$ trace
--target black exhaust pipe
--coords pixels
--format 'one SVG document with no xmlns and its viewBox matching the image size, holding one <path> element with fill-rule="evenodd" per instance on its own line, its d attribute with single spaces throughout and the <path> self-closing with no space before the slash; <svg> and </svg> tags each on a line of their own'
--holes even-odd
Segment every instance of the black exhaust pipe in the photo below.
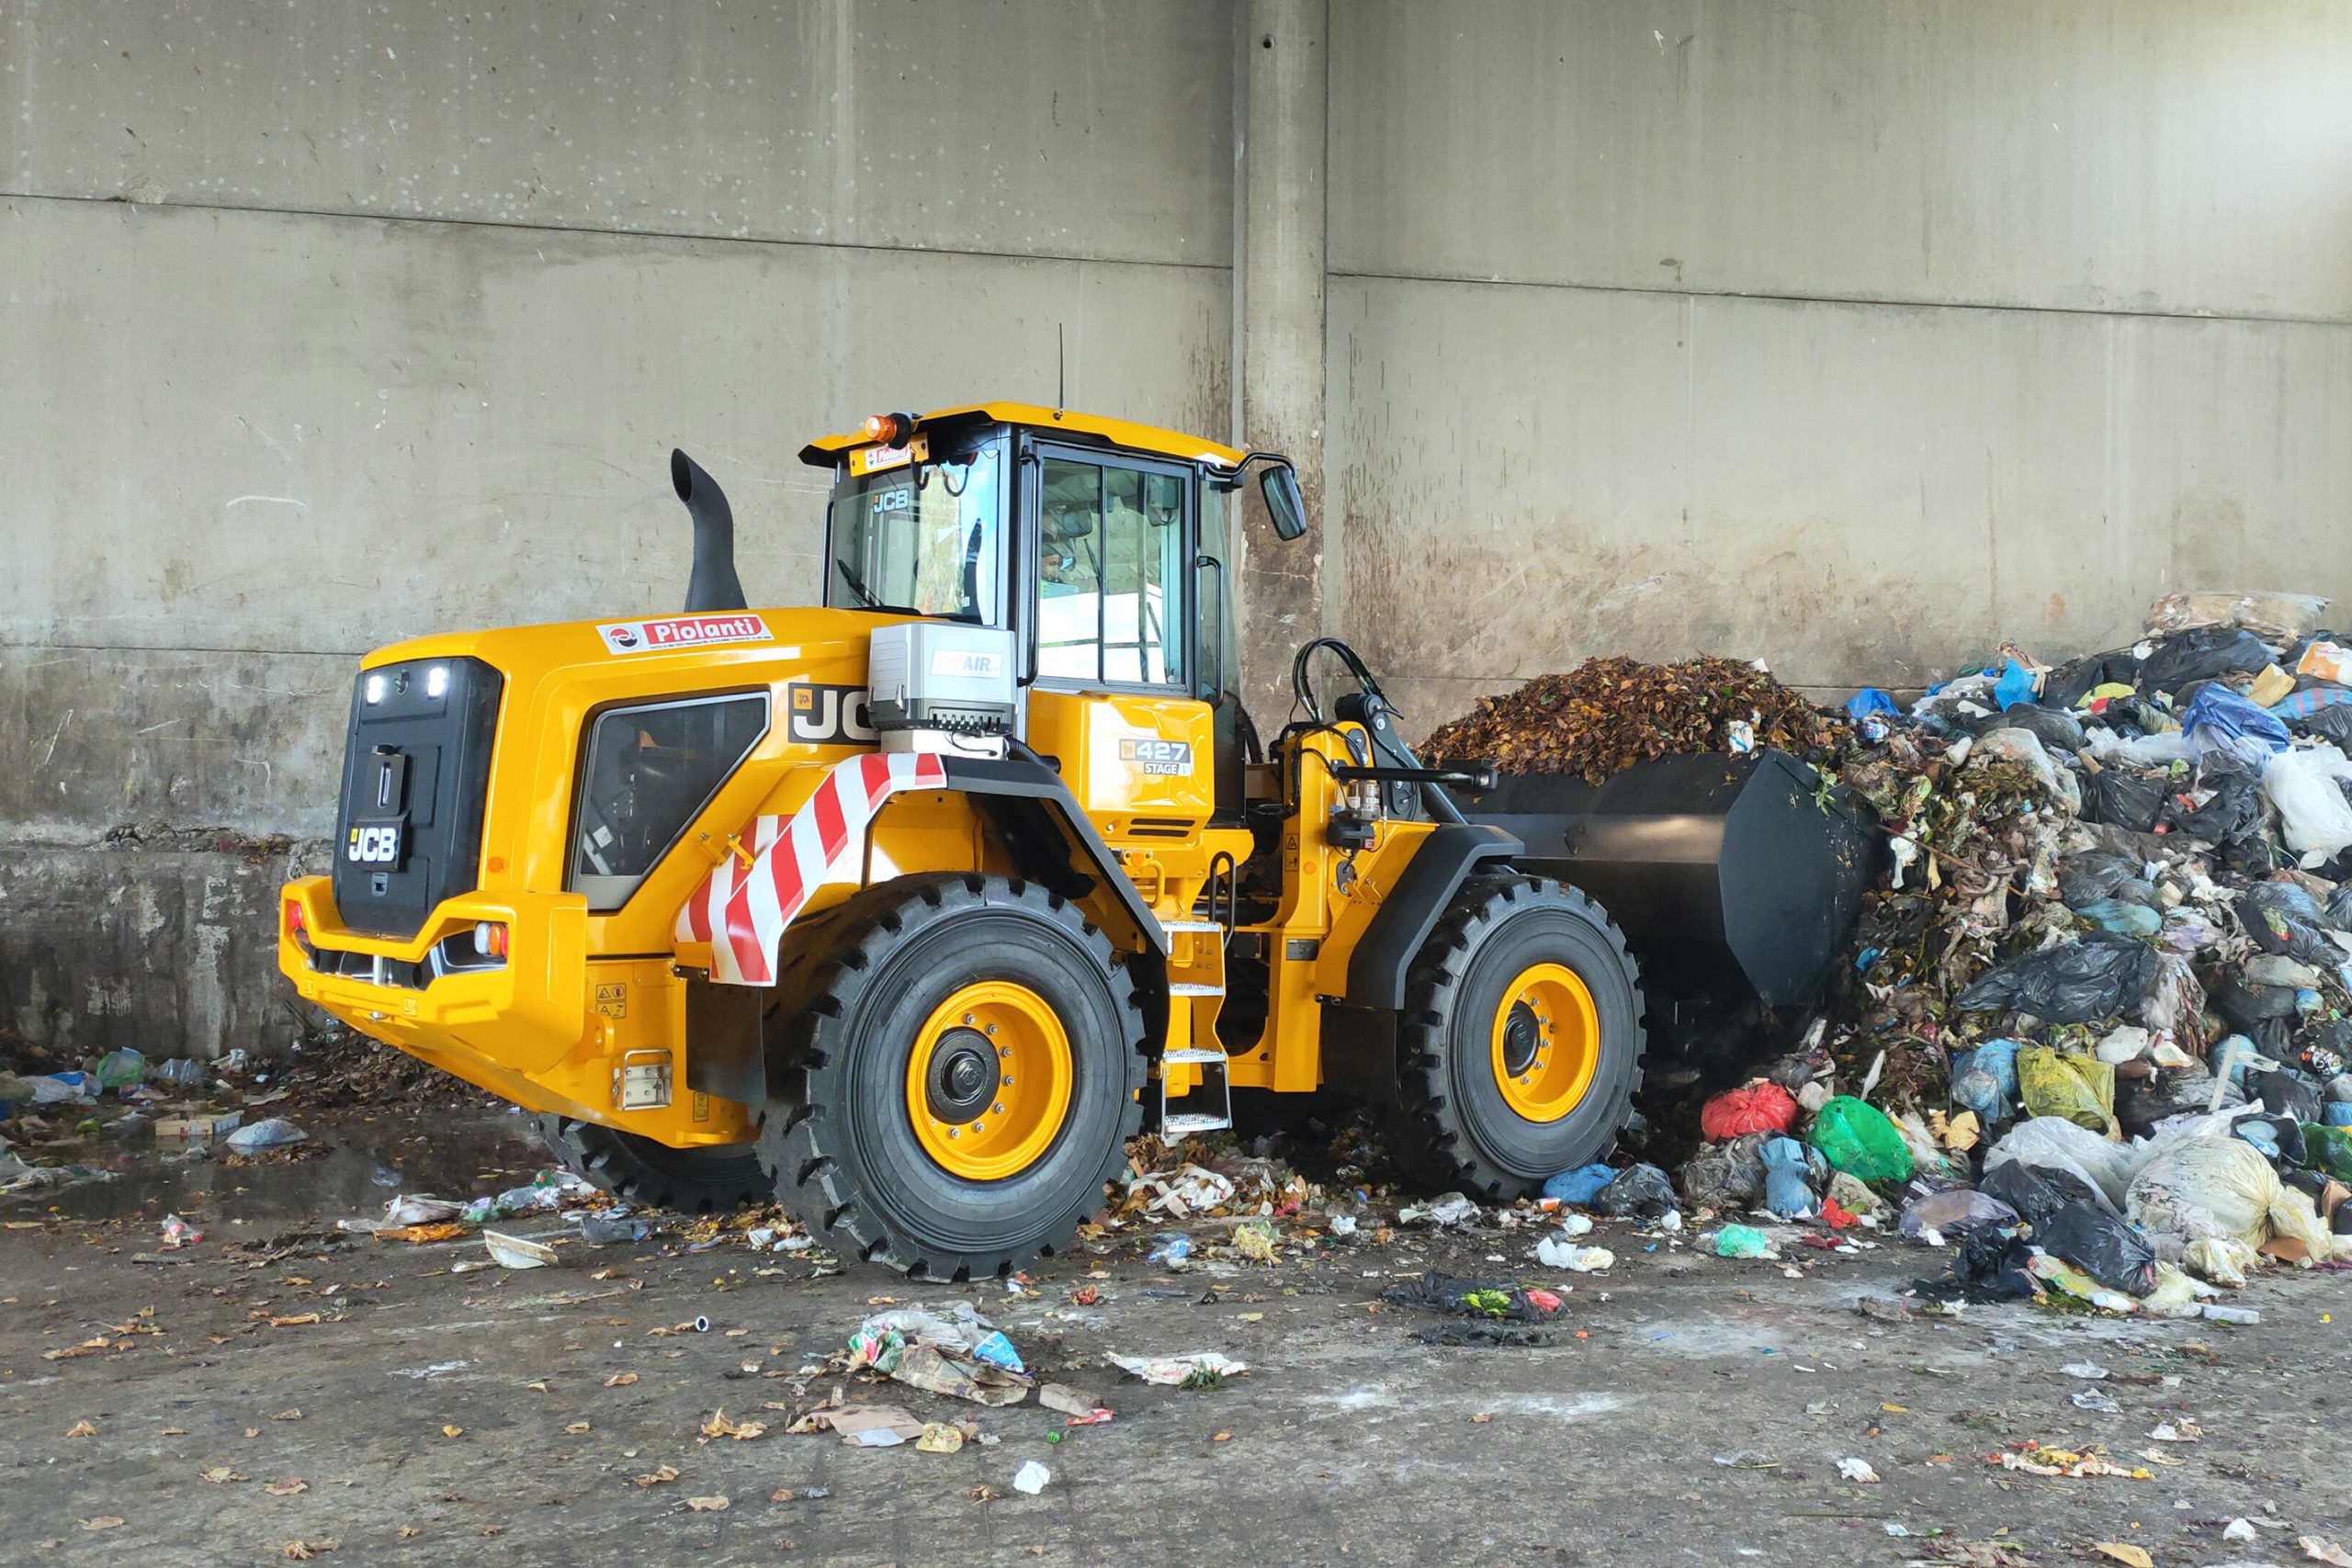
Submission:
<svg viewBox="0 0 2352 1568">
<path fill-rule="evenodd" d="M 733 560 L 733 527 L 731 511 L 721 489 L 708 474 L 681 449 L 673 449 L 670 472 L 677 496 L 689 511 L 695 528 L 693 563 L 684 607 L 686 613 L 723 612 L 748 608 Z"/>
</svg>

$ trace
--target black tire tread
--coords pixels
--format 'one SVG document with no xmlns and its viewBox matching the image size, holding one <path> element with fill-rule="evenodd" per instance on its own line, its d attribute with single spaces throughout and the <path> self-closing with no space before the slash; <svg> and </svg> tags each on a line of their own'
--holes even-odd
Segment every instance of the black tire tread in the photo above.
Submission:
<svg viewBox="0 0 2352 1568">
<path fill-rule="evenodd" d="M 1396 1032 L 1404 1164 L 1433 1186 L 1453 1186 L 1493 1202 L 1528 1194 L 1541 1183 L 1494 1167 L 1480 1155 L 1447 1088 L 1446 1030 L 1475 952 L 1488 931 L 1514 915 L 1543 906 L 1570 910 L 1597 929 L 1623 971 L 1634 994 L 1634 1066 L 1608 1120 L 1611 1128 L 1621 1125 L 1641 1082 L 1645 1036 L 1638 965 L 1628 950 L 1622 931 L 1598 904 L 1577 888 L 1512 871 L 1469 877 L 1411 963 Z M 1604 1146 L 1590 1157 L 1600 1158 L 1611 1151 Z"/>
<path fill-rule="evenodd" d="M 729 1155 L 673 1150 L 639 1135 L 574 1118 L 542 1112 L 535 1117 L 536 1131 L 560 1164 L 593 1185 L 638 1205 L 690 1213 L 727 1213 L 743 1204 L 770 1201 L 771 1186 L 752 1145 L 732 1145 Z"/>
<path fill-rule="evenodd" d="M 768 1065 L 769 1095 L 756 1147 L 778 1201 L 839 1256 L 873 1261 L 915 1277 L 957 1280 L 1006 1274 L 1040 1253 L 1050 1255 L 1071 1246 L 1079 1224 L 1100 1207 L 1102 1187 L 1125 1170 L 1126 1144 L 1141 1127 L 1144 1021 L 1131 976 L 1106 937 L 1073 904 L 1036 884 L 970 872 L 906 876 L 864 890 L 839 907 L 830 926 L 831 941 L 803 967 L 796 992 L 785 1005 L 786 1031 Z M 1094 958 L 1128 1027 L 1118 1135 L 1101 1152 L 1099 1168 L 1082 1192 L 1091 1196 L 1053 1219 L 1044 1243 L 1026 1250 L 937 1251 L 891 1227 L 875 1206 L 862 1202 L 849 1163 L 838 1157 L 842 1130 L 825 1111 L 838 1080 L 832 1069 L 846 1047 L 845 1022 L 895 947 L 957 911 L 1015 903 L 1059 926 Z"/>
</svg>

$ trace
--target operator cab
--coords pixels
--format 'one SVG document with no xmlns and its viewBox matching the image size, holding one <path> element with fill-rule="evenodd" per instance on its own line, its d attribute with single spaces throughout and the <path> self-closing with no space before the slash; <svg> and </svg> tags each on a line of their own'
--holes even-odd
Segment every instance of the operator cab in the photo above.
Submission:
<svg viewBox="0 0 2352 1568">
<path fill-rule="evenodd" d="M 1014 739 L 1053 760 L 1089 810 L 1103 814 L 1106 837 L 1174 835 L 1210 817 L 1235 820 L 1241 811 L 1244 761 L 1257 747 L 1238 697 L 1239 674 L 1227 582 L 1233 494 L 1257 463 L 1271 512 L 1285 538 L 1304 530 L 1295 477 L 1286 462 L 1154 427 L 1029 405 L 989 404 L 922 414 L 877 414 L 858 433 L 820 439 L 802 450 L 803 461 L 835 471 L 826 525 L 824 604 L 831 607 L 944 620 L 1009 634 L 1017 696 Z"/>
</svg>

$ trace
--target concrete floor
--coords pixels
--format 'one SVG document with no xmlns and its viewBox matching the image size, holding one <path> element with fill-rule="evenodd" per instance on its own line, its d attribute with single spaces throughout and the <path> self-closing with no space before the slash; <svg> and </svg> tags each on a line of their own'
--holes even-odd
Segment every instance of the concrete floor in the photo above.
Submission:
<svg viewBox="0 0 2352 1568">
<path fill-rule="evenodd" d="M 1378 1301 L 1380 1291 L 1430 1266 L 1547 1283 L 1527 1233 L 1415 1234 L 1216 1277 L 1146 1264 L 1135 1234 L 1033 1270 L 1038 1298 L 907 1282 L 863 1266 L 820 1279 L 808 1261 L 743 1250 L 568 1247 L 557 1269 L 448 1273 L 480 1241 L 418 1247 L 368 1239 L 321 1253 L 322 1228 L 381 1204 L 377 1173 L 473 1191 L 540 1162 L 507 1120 L 418 1136 L 394 1122 L 324 1127 L 337 1157 L 282 1170 L 153 1169 L 0 1215 L 0 1563 L 282 1562 L 292 1541 L 337 1543 L 330 1562 L 557 1563 L 659 1562 L 886 1563 L 1838 1563 L 2071 1562 L 2098 1540 L 2141 1545 L 2157 1564 L 2303 1561 L 2301 1534 L 2352 1542 L 2352 1302 L 2342 1274 L 2263 1280 L 2238 1297 L 2264 1313 L 2259 1326 L 2078 1319 L 2023 1306 L 1972 1308 L 1959 1321 L 1881 1322 L 1853 1304 L 1934 1269 L 1933 1257 L 1897 1244 L 1855 1257 L 1795 1253 L 1804 1267 L 1720 1260 L 1604 1224 L 1622 1262 L 1607 1276 L 1572 1278 L 1561 1344 L 1540 1349 L 1436 1348 L 1411 1337 L 1429 1319 Z M 1047 1374 L 1107 1394 L 1118 1418 L 1047 1442 L 1063 1419 L 1034 1404 L 997 1411 L 831 1375 L 811 1382 L 939 1419 L 968 1415 L 1000 1442 L 943 1456 L 783 1433 L 797 1369 L 837 1348 L 876 1298 L 933 1302 L 969 1293 Z M 1207 1392 L 1145 1387 L 1100 1364 L 1102 1356 L 1215 1348 L 1247 1359 L 1252 1371 Z M 2005 1471 L 1985 1457 L 2026 1439 L 2103 1450 L 2153 1479 L 2052 1479 Z M 168 1263 L 140 1262 L 165 1207 L 196 1211 L 209 1239 Z M 2064 1364 L 2101 1362 L 2116 1415 L 2077 1408 Z M 701 1440 L 699 1425 L 718 1409 L 777 1428 L 751 1442 Z M 1010 1479 L 1031 1458 L 1054 1472 L 1042 1496 L 1016 1495 Z M 219 1244 L 271 1240 L 295 1249 L 264 1266 Z M 2202 1443 L 2151 1443 L 2153 1427 L 2198 1421 Z M 108 1351 L 51 1361 L 42 1354 L 105 1334 Z M 2233 1516 L 2257 1520 L 2257 1541 L 2222 1540 Z M 1840 1478 L 1846 1456 L 1875 1467 L 1877 1485 Z M 726 1496 L 725 1512 L 692 1512 L 687 1498 Z M 703 1314 L 709 1332 L 663 1333 Z"/>
</svg>

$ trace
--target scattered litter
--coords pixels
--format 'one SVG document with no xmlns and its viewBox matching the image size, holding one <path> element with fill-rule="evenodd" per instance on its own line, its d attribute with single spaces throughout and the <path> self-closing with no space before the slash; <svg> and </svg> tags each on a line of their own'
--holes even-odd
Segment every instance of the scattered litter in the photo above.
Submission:
<svg viewBox="0 0 2352 1568">
<path fill-rule="evenodd" d="M 511 1269 L 532 1269 L 554 1265 L 558 1259 L 554 1248 L 537 1242 L 501 1233 L 484 1230 L 481 1235 L 491 1258 L 503 1267 Z"/>
</svg>

